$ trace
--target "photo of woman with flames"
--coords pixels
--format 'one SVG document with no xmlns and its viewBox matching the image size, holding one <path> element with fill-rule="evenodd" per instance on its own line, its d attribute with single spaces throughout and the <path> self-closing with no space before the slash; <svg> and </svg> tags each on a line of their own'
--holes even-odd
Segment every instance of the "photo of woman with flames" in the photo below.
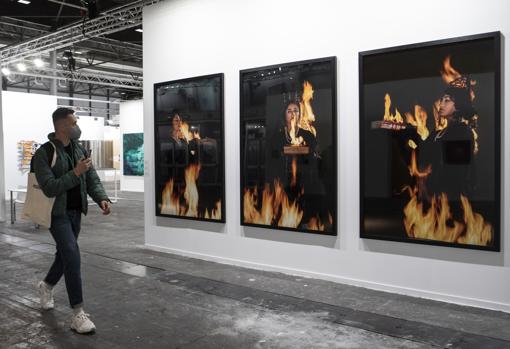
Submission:
<svg viewBox="0 0 510 349">
<path fill-rule="evenodd" d="M 241 95 L 241 225 L 253 226 L 313 233 L 336 235 L 336 57 L 284 64 L 240 71 Z"/>
<path fill-rule="evenodd" d="M 224 156 L 223 99 L 223 74 L 218 74 L 154 84 L 155 110 L 155 146 L 156 168 L 156 215 L 206 221 L 225 222 Z"/>
<path fill-rule="evenodd" d="M 360 199 L 361 237 L 366 238 L 499 251 L 500 245 L 500 82 L 501 65 L 500 32 L 472 36 L 364 52 L 360 53 Z"/>
</svg>

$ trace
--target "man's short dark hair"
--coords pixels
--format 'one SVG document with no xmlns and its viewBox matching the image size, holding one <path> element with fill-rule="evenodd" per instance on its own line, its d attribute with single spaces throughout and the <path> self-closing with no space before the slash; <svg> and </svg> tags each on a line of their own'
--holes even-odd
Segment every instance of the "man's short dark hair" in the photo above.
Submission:
<svg viewBox="0 0 510 349">
<path fill-rule="evenodd" d="M 71 108 L 60 107 L 54 111 L 52 115 L 53 123 L 55 124 L 60 120 L 66 119 L 70 114 L 74 114 L 74 110 L 70 109 Z"/>
</svg>

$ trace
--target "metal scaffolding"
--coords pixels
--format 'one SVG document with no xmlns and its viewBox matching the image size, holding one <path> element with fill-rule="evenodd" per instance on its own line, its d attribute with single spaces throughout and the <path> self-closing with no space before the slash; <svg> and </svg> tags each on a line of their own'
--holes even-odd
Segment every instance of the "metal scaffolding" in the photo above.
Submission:
<svg viewBox="0 0 510 349">
<path fill-rule="evenodd" d="M 162 0 L 141 0 L 119 8 L 105 12 L 100 17 L 80 23 L 77 23 L 57 31 L 40 36 L 18 44 L 7 46 L 0 50 L 0 63 L 5 64 L 12 63 L 27 57 L 70 46 L 76 43 L 93 38 L 110 34 L 122 30 L 140 25 L 142 22 L 142 11 L 144 6 L 150 5 L 158 2 Z"/>
<path fill-rule="evenodd" d="M 74 71 L 74 72 L 67 70 L 46 68 L 38 72 L 33 71 L 31 72 L 26 71 L 22 72 L 17 71 L 12 73 L 14 75 L 28 76 L 33 77 L 60 80 L 67 80 L 75 82 L 86 83 L 104 86 L 114 87 L 142 91 L 143 83 L 141 76 L 134 76 L 115 74 L 104 74 L 82 71 Z"/>
</svg>

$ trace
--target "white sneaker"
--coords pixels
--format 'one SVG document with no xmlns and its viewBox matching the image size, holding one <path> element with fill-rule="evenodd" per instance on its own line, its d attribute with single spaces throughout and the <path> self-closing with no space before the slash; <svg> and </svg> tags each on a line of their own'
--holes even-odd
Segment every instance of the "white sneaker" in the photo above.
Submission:
<svg viewBox="0 0 510 349">
<path fill-rule="evenodd" d="M 78 333 L 82 334 L 94 332 L 96 328 L 94 324 L 89 318 L 90 315 L 83 312 L 81 312 L 73 316 L 72 321 L 70 327 Z"/>
<path fill-rule="evenodd" d="M 54 308 L 53 290 L 49 288 L 48 287 L 44 281 L 40 281 L 37 285 L 38 293 L 39 291 L 41 309 L 46 310 L 50 310 Z"/>
</svg>

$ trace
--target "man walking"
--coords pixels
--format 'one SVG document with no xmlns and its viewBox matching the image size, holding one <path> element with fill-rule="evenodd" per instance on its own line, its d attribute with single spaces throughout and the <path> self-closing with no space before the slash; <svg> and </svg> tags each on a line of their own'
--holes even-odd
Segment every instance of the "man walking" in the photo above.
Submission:
<svg viewBox="0 0 510 349">
<path fill-rule="evenodd" d="M 87 194 L 100 206 L 104 215 L 109 215 L 111 208 L 111 203 L 92 164 L 91 159 L 82 146 L 77 142 L 81 134 L 74 111 L 67 108 L 59 108 L 52 114 L 55 132 L 48 135 L 49 141 L 37 150 L 33 158 L 33 169 L 39 185 L 46 196 L 55 198 L 52 214 L 50 232 L 56 243 L 56 251 L 55 259 L 45 279 L 37 284 L 40 297 L 41 307 L 45 310 L 53 309 L 54 305 L 52 289 L 64 275 L 65 282 L 70 304 L 74 314 L 71 323 L 71 328 L 79 333 L 87 333 L 95 331 L 95 326 L 83 309 L 82 283 L 80 265 L 80 253 L 77 241 L 80 230 L 82 212 L 86 216 L 88 207 Z M 57 156 L 55 164 L 51 167 L 54 151 Z"/>
</svg>

